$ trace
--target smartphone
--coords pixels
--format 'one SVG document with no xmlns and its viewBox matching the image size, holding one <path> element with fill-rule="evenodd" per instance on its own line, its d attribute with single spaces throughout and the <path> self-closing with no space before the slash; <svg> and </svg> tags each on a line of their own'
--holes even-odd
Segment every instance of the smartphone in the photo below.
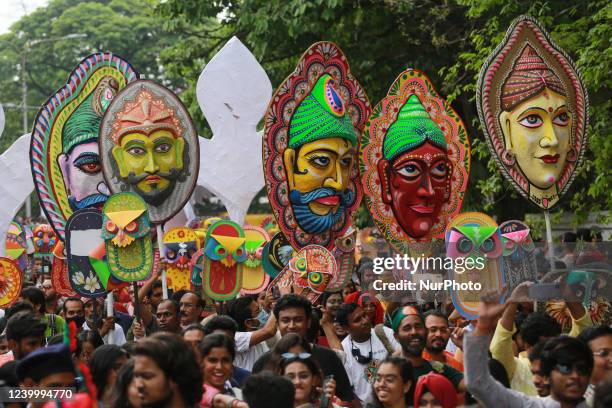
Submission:
<svg viewBox="0 0 612 408">
<path fill-rule="evenodd" d="M 323 393 L 320 399 L 320 403 L 319 408 L 328 408 L 329 404 L 329 400 L 328 396 L 324 393 Z M 323 385 L 322 387 L 324 391 L 327 385 L 334 377 L 333 375 L 328 375 L 330 376 L 325 377 L 323 381 Z"/>
<path fill-rule="evenodd" d="M 274 300 L 280 299 L 281 296 L 280 291 L 277 285 L 273 285 L 275 286 L 272 286 L 272 296 Z"/>
<path fill-rule="evenodd" d="M 529 287 L 528 294 L 529 298 L 536 300 L 558 299 L 562 297 L 562 291 L 560 283 L 539 283 Z"/>
</svg>

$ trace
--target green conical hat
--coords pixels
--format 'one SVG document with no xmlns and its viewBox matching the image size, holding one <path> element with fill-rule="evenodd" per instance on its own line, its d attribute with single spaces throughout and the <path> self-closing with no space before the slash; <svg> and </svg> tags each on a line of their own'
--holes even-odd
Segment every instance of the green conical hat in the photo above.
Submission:
<svg viewBox="0 0 612 408">
<path fill-rule="evenodd" d="M 344 103 L 333 87 L 333 79 L 329 74 L 324 74 L 318 80 L 312 89 L 311 93 L 304 98 L 295 111 L 290 123 L 288 148 L 294 149 L 307 143 L 325 138 L 338 137 L 346 139 L 353 145 L 357 145 L 357 139 L 354 127 L 345 109 Z"/>
<path fill-rule="evenodd" d="M 84 100 L 70 116 L 64 126 L 62 137 L 62 149 L 64 153 L 68 153 L 75 145 L 94 139 L 98 138 L 101 117 L 95 111 L 92 106 L 93 98 L 93 93 Z"/>
<path fill-rule="evenodd" d="M 447 147 L 444 134 L 431 118 L 425 109 L 417 96 L 413 94 L 401 108 L 396 121 L 390 126 L 384 139 L 383 146 L 383 156 L 388 160 L 392 160 L 404 152 L 415 148 L 428 141 L 446 151 Z"/>
</svg>

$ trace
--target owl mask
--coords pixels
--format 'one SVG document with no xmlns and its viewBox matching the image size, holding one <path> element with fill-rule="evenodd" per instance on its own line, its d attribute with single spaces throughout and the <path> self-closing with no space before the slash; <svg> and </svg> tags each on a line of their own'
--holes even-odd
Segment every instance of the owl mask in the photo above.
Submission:
<svg viewBox="0 0 612 408">
<path fill-rule="evenodd" d="M 525 281 L 531 281 L 535 282 L 537 279 L 537 268 L 535 256 L 535 245 L 530 235 L 530 227 L 523 222 L 514 220 L 504 222 L 500 225 L 499 229 L 501 233 L 503 252 L 503 258 L 507 283 L 510 290 L 514 289 L 517 285 Z"/>
<path fill-rule="evenodd" d="M 337 277 L 337 266 L 336 261 L 331 253 L 324 247 L 316 245 L 308 245 L 300 250 L 289 262 L 289 263 L 271 284 L 268 290 L 277 285 L 282 293 L 292 292 L 308 298 L 313 304 L 327 288 L 330 283 Z"/>
<path fill-rule="evenodd" d="M 223 301 L 235 298 L 242 286 L 243 265 L 247 258 L 245 243 L 246 239 L 243 229 L 237 224 L 231 221 L 222 220 L 215 223 L 208 228 L 204 251 L 205 255 L 202 281 L 205 294 L 214 300 Z"/>
<path fill-rule="evenodd" d="M 19 223 L 11 222 L 7 233 L 5 246 L 7 257 L 17 261 L 18 265 L 21 270 L 25 270 L 27 267 L 27 252 L 26 254 L 27 247 L 26 234 L 23 228 Z"/>
<path fill-rule="evenodd" d="M 167 275 L 169 279 L 169 286 L 172 290 L 177 291 L 183 289 L 189 289 L 190 285 L 191 264 L 191 260 L 194 254 L 199 248 L 199 244 L 197 235 L 192 229 L 184 227 L 177 227 L 166 232 L 163 237 L 164 255 Z"/>
<path fill-rule="evenodd" d="M 245 245 L 247 257 L 244 266 L 242 292 L 246 294 L 254 294 L 259 292 L 266 287 L 270 279 L 269 275 L 265 273 L 262 263 L 263 249 L 270 239 L 268 234 L 263 228 L 248 225 L 244 227 L 246 241 Z"/>
<path fill-rule="evenodd" d="M 463 213 L 451 220 L 446 233 L 446 253 L 447 257 L 454 260 L 454 269 L 448 271 L 449 279 L 454 280 L 458 283 L 466 283 L 470 281 L 481 284 L 481 290 L 463 290 L 459 291 L 451 290 L 451 298 L 456 308 L 463 317 L 474 321 L 477 317 L 477 311 L 481 296 L 488 290 L 501 290 L 506 281 L 501 260 L 502 253 L 501 236 L 496 222 L 486 214 L 478 213 Z M 483 264 L 483 268 L 478 268 L 478 263 Z M 467 265 L 474 266 L 468 269 Z M 471 262 L 467 262 L 468 258 Z"/>
<path fill-rule="evenodd" d="M 135 193 L 125 192 L 110 196 L 103 208 L 102 231 L 101 235 L 104 240 L 108 265 L 111 274 L 120 280 L 128 282 L 143 280 L 149 273 L 153 265 L 153 251 L 150 233 L 150 223 L 146 204 L 142 198 Z"/>
</svg>

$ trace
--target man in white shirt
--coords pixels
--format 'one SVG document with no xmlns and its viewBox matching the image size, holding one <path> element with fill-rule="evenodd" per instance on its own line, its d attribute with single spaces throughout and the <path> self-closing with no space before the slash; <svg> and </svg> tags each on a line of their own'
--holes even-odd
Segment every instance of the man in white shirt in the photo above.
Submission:
<svg viewBox="0 0 612 408">
<path fill-rule="evenodd" d="M 372 386 L 379 365 L 387 356 L 400 349 L 399 343 L 395 340 L 393 331 L 387 327 L 381 326 L 382 330 L 376 330 L 372 328 L 371 323 L 363 308 L 355 303 L 349 303 L 341 306 L 336 315 L 336 319 L 349 333 L 342 342 L 343 349 L 346 354 L 345 368 L 353 386 L 355 393 L 363 406 L 373 401 Z"/>
<path fill-rule="evenodd" d="M 252 372 L 253 366 L 257 359 L 269 350 L 265 341 L 276 334 L 276 319 L 272 317 L 268 319 L 265 326 L 260 328 L 260 323 L 257 319 L 260 309 L 255 297 L 251 296 L 247 296 L 237 299 L 230 304 L 228 315 L 233 318 L 238 325 L 238 329 L 234 337 L 236 349 L 236 354 L 233 365 Z"/>
<path fill-rule="evenodd" d="M 112 344 L 120 346 L 126 343 L 125 334 L 122 327 L 119 324 L 115 323 L 115 318 L 112 316 L 101 319 L 103 320 L 98 330 L 105 344 Z M 93 299 L 88 297 L 85 301 L 85 316 L 86 320 L 83 326 L 83 330 L 91 330 L 95 327 L 93 319 Z M 97 309 L 98 313 L 103 312 L 104 306 L 103 301 L 98 301 Z M 98 299 L 102 298 L 95 298 Z"/>
</svg>

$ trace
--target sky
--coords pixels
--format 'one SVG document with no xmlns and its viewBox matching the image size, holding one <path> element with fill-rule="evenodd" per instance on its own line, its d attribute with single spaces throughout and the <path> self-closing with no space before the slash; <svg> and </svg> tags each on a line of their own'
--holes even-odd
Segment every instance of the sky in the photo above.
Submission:
<svg viewBox="0 0 612 408">
<path fill-rule="evenodd" d="M 0 0 L 0 10 L 3 10 L 0 14 L 0 34 L 3 34 L 9 31 L 10 26 L 17 21 L 23 16 L 32 12 L 37 8 L 48 4 L 49 0 Z"/>
</svg>

